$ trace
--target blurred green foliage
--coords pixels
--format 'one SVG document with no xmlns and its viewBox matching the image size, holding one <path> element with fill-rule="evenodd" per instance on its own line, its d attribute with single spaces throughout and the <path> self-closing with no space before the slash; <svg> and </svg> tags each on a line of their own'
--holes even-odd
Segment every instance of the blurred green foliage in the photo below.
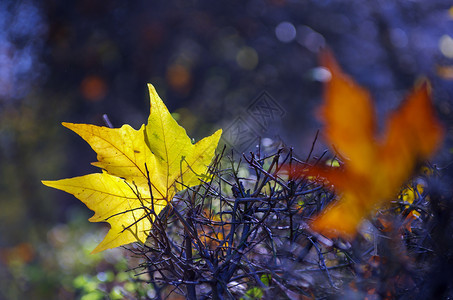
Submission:
<svg viewBox="0 0 453 300">
<path fill-rule="evenodd" d="M 126 272 L 130 258 L 127 251 L 122 249 L 109 250 L 99 254 L 91 255 L 92 250 L 105 234 L 105 228 L 95 230 L 92 224 L 87 223 L 85 212 L 74 209 L 67 223 L 55 225 L 47 232 L 47 239 L 34 242 L 25 242 L 13 248 L 1 249 L 2 262 L 6 268 L 0 274 L 1 278 L 0 283 L 1 298 L 6 299 L 64 299 L 138 299 L 150 292 L 132 271 Z"/>
</svg>

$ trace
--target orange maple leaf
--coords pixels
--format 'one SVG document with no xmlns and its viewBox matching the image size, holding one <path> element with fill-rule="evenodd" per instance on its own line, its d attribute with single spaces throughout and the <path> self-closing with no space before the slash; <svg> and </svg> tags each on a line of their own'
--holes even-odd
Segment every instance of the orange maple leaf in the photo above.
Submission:
<svg viewBox="0 0 453 300">
<path fill-rule="evenodd" d="M 329 237 L 341 236 L 348 239 L 356 235 L 359 224 L 378 206 L 394 198 L 402 185 L 413 173 L 418 163 L 429 158 L 442 142 L 444 133 L 442 126 L 436 118 L 431 102 L 429 83 L 425 80 L 418 84 L 401 105 L 387 120 L 382 134 L 377 134 L 375 111 L 369 93 L 343 72 L 330 52 L 324 52 L 321 57 L 322 64 L 331 72 L 331 79 L 325 86 L 325 101 L 320 111 L 320 119 L 325 123 L 324 138 L 345 161 L 343 167 L 311 167 L 300 172 L 327 180 L 338 193 L 339 199 L 313 220 L 311 228 Z"/>
</svg>

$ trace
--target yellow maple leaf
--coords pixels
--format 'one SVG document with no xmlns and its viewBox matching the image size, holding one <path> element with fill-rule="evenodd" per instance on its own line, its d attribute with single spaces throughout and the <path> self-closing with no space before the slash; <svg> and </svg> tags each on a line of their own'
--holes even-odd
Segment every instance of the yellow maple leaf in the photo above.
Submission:
<svg viewBox="0 0 453 300">
<path fill-rule="evenodd" d="M 323 178 L 330 182 L 339 194 L 339 199 L 313 220 L 310 227 L 330 237 L 341 236 L 347 238 L 355 236 L 359 224 L 378 206 L 394 198 L 403 184 L 413 173 L 418 163 L 429 158 L 438 147 L 443 138 L 443 129 L 436 117 L 431 103 L 429 83 L 425 81 L 415 87 L 402 104 L 388 119 L 383 133 L 378 135 L 374 108 L 368 92 L 343 73 L 330 52 L 325 52 L 322 57 L 322 63 L 330 72 L 332 77 L 325 87 L 325 102 L 320 111 L 320 117 L 324 124 L 324 138 L 345 161 L 344 166 L 332 168 L 322 167 L 313 167 L 299 171 L 306 174 Z"/>
<path fill-rule="evenodd" d="M 222 131 L 220 130 L 196 143 L 192 144 L 184 129 L 175 121 L 151 84 L 149 86 L 151 107 L 147 126 L 143 125 L 138 131 L 127 125 L 116 129 L 85 124 L 62 123 L 80 136 L 96 151 L 98 161 L 92 164 L 102 169 L 102 173 L 91 174 L 79 177 L 54 181 L 43 181 L 43 184 L 72 194 L 84 203 L 96 213 L 89 220 L 93 222 L 108 222 L 111 228 L 105 238 L 91 253 L 95 253 L 136 241 L 145 242 L 155 217 L 172 199 L 177 191 L 200 184 L 200 178 L 208 178 L 207 168 L 212 159 Z"/>
</svg>

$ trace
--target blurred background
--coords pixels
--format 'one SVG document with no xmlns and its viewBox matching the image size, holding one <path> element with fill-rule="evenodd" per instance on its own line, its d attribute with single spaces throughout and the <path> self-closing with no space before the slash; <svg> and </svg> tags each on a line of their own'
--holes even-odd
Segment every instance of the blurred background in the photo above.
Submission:
<svg viewBox="0 0 453 300">
<path fill-rule="evenodd" d="M 114 250 L 94 256 L 88 254 L 102 238 L 106 228 L 101 224 L 91 224 L 86 220 L 93 214 L 72 196 L 43 186 L 40 181 L 78 176 L 98 171 L 88 163 L 96 160 L 95 154 L 84 141 L 61 125 L 62 121 L 103 125 L 102 115 L 106 113 L 116 128 L 126 123 L 136 128 L 146 122 L 150 110 L 146 83 L 152 83 L 170 110 L 196 141 L 220 127 L 224 128 L 224 143 L 237 148 L 238 152 L 253 150 L 257 143 L 293 145 L 297 154 L 306 155 L 320 126 L 315 117 L 315 109 L 321 103 L 322 83 L 327 76 L 316 60 L 320 49 L 329 46 L 346 72 L 369 89 L 376 101 L 379 119 L 397 106 L 422 74 L 432 81 L 436 108 L 448 131 L 448 138 L 437 159 L 441 166 L 451 160 L 453 92 L 453 8 L 448 0 L 335 0 L 165 1 L 118 1 L 96 0 L 64 1 L 2 0 L 0 8 L 0 299 L 102 299 L 103 294 L 98 292 L 100 285 L 113 298 L 134 288 L 122 274 L 126 264 Z"/>
</svg>

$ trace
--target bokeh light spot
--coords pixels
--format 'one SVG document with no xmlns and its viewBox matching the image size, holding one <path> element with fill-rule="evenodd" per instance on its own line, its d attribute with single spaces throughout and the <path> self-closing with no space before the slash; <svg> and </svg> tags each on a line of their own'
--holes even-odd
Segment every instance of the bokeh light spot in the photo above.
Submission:
<svg viewBox="0 0 453 300">
<path fill-rule="evenodd" d="M 440 50 L 445 57 L 449 58 L 453 58 L 453 38 L 448 35 L 444 35 L 440 38 L 439 42 L 439 46 Z"/>
<path fill-rule="evenodd" d="M 284 21 L 279 24 L 278 24 L 275 30 L 275 32 L 276 36 L 279 41 L 287 43 L 290 42 L 295 39 L 296 35 L 296 29 L 292 23 Z"/>
<path fill-rule="evenodd" d="M 107 85 L 104 79 L 96 75 L 92 75 L 85 77 L 82 82 L 80 88 L 82 94 L 84 98 L 90 101 L 96 102 L 101 100 L 106 96 L 107 92 Z"/>
<path fill-rule="evenodd" d="M 191 81 L 191 75 L 188 69 L 184 66 L 180 64 L 174 64 L 170 66 L 169 66 L 167 70 L 166 77 L 169 85 L 175 90 L 181 92 L 187 92 L 188 88 L 190 87 Z"/>
<path fill-rule="evenodd" d="M 238 52 L 236 56 L 236 61 L 239 66 L 244 69 L 249 70 L 253 70 L 258 64 L 259 59 L 256 50 L 250 47 L 242 47 Z"/>
<path fill-rule="evenodd" d="M 311 74 L 312 81 L 313 80 L 322 82 L 326 82 L 330 80 L 332 76 L 330 72 L 327 68 L 323 67 L 319 67 L 312 69 Z"/>
<path fill-rule="evenodd" d="M 406 32 L 400 28 L 394 28 L 390 30 L 390 40 L 393 45 L 398 48 L 403 48 L 407 46 L 408 42 L 408 38 Z"/>
<path fill-rule="evenodd" d="M 320 49 L 325 47 L 325 40 L 323 36 L 319 33 L 315 31 L 311 28 L 307 26 L 301 26 L 297 28 L 297 42 L 312 52 L 317 53 Z"/>
<path fill-rule="evenodd" d="M 453 66 L 447 65 L 445 66 L 441 65 L 437 65 L 436 68 L 436 74 L 441 78 L 447 80 L 453 80 Z"/>
</svg>

